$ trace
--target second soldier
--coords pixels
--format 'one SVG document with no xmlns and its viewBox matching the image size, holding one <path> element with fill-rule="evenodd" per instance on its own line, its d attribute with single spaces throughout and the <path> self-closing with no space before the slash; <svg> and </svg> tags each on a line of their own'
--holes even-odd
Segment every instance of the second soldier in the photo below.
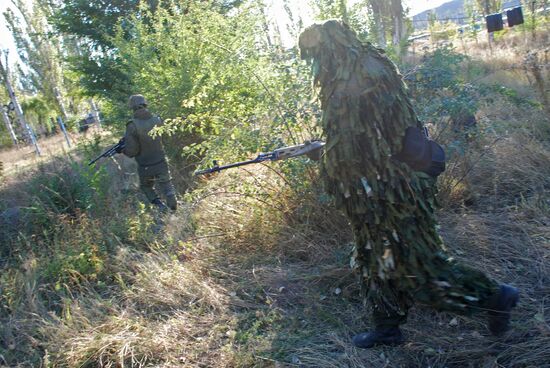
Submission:
<svg viewBox="0 0 550 368">
<path fill-rule="evenodd" d="M 163 123 L 160 117 L 154 115 L 147 109 L 148 105 L 146 100 L 143 95 L 132 95 L 129 99 L 129 106 L 133 113 L 133 118 L 127 123 L 123 148 L 119 151 L 129 157 L 135 158 L 138 164 L 138 172 L 140 183 L 140 188 L 146 196 L 150 203 L 164 211 L 167 207 L 174 211 L 177 209 L 177 202 L 175 190 L 170 173 L 163 145 L 160 136 L 152 136 L 151 132 L 154 128 L 162 125 Z M 159 190 L 166 202 L 165 204 L 155 189 L 155 187 Z"/>
</svg>

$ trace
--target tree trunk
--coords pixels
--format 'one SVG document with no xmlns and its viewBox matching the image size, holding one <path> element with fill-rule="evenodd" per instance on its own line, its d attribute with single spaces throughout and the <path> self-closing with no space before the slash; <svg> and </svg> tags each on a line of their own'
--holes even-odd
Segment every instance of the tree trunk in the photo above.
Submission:
<svg viewBox="0 0 550 368">
<path fill-rule="evenodd" d="M 401 0 L 391 0 L 391 16 L 393 20 L 393 30 L 392 34 L 393 38 L 393 45 L 399 45 L 405 34 L 403 14 L 404 12 Z"/>
<path fill-rule="evenodd" d="M 42 155 L 39 147 L 35 136 L 30 127 L 27 123 L 25 119 L 24 115 L 13 89 L 9 81 L 8 74 L 7 65 L 5 69 L 1 60 L 2 54 L 0 54 L 0 72 L 4 80 L 10 99 L 14 106 L 16 114 L 23 131 L 26 131 L 29 137 L 35 148 L 35 151 L 38 156 Z M 6 65 L 7 63 L 7 57 L 6 59 Z"/>
<path fill-rule="evenodd" d="M 383 17 L 383 0 L 369 0 L 373 16 L 372 15 L 373 25 L 374 31 L 376 35 L 378 46 L 385 47 L 386 43 L 384 24 Z"/>
</svg>

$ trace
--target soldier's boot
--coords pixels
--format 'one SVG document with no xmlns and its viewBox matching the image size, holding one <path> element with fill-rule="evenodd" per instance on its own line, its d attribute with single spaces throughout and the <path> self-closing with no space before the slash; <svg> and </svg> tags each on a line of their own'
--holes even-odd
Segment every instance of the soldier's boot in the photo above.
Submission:
<svg viewBox="0 0 550 368">
<path fill-rule="evenodd" d="M 150 202 L 154 205 L 162 212 L 166 212 L 167 210 L 167 206 L 159 199 L 161 198 L 156 198 Z"/>
<path fill-rule="evenodd" d="M 492 334 L 496 336 L 503 334 L 507 329 L 508 331 L 511 311 L 517 304 L 519 300 L 519 290 L 509 285 L 501 285 L 500 289 L 490 302 L 489 307 L 488 327 Z"/>
<path fill-rule="evenodd" d="M 166 201 L 168 208 L 169 208 L 173 211 L 176 211 L 177 209 L 177 199 L 175 195 L 169 195 L 166 197 Z"/>
<path fill-rule="evenodd" d="M 362 333 L 357 335 L 353 337 L 353 343 L 356 347 L 363 348 L 369 348 L 373 347 L 377 345 L 389 345 L 393 346 L 402 344 L 405 340 L 403 335 L 401 331 L 398 326 L 377 326 L 374 331 Z"/>
</svg>

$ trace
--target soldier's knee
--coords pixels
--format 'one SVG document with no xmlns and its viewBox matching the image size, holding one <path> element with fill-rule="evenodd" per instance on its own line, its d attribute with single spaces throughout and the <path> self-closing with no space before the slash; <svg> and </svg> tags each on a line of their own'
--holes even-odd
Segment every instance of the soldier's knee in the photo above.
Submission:
<svg viewBox="0 0 550 368">
<path fill-rule="evenodd" d="M 140 176 L 139 180 L 140 184 L 140 186 L 142 189 L 147 188 L 152 188 L 154 185 L 154 178 Z"/>
</svg>

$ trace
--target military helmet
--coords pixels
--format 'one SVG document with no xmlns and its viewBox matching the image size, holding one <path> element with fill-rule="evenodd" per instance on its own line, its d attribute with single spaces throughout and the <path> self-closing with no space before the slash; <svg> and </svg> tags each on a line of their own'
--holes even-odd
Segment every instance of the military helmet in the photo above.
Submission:
<svg viewBox="0 0 550 368">
<path fill-rule="evenodd" d="M 130 96 L 128 104 L 130 109 L 134 110 L 138 110 L 140 108 L 145 107 L 147 106 L 147 102 L 143 95 L 137 94 L 138 95 L 134 95 Z"/>
</svg>

